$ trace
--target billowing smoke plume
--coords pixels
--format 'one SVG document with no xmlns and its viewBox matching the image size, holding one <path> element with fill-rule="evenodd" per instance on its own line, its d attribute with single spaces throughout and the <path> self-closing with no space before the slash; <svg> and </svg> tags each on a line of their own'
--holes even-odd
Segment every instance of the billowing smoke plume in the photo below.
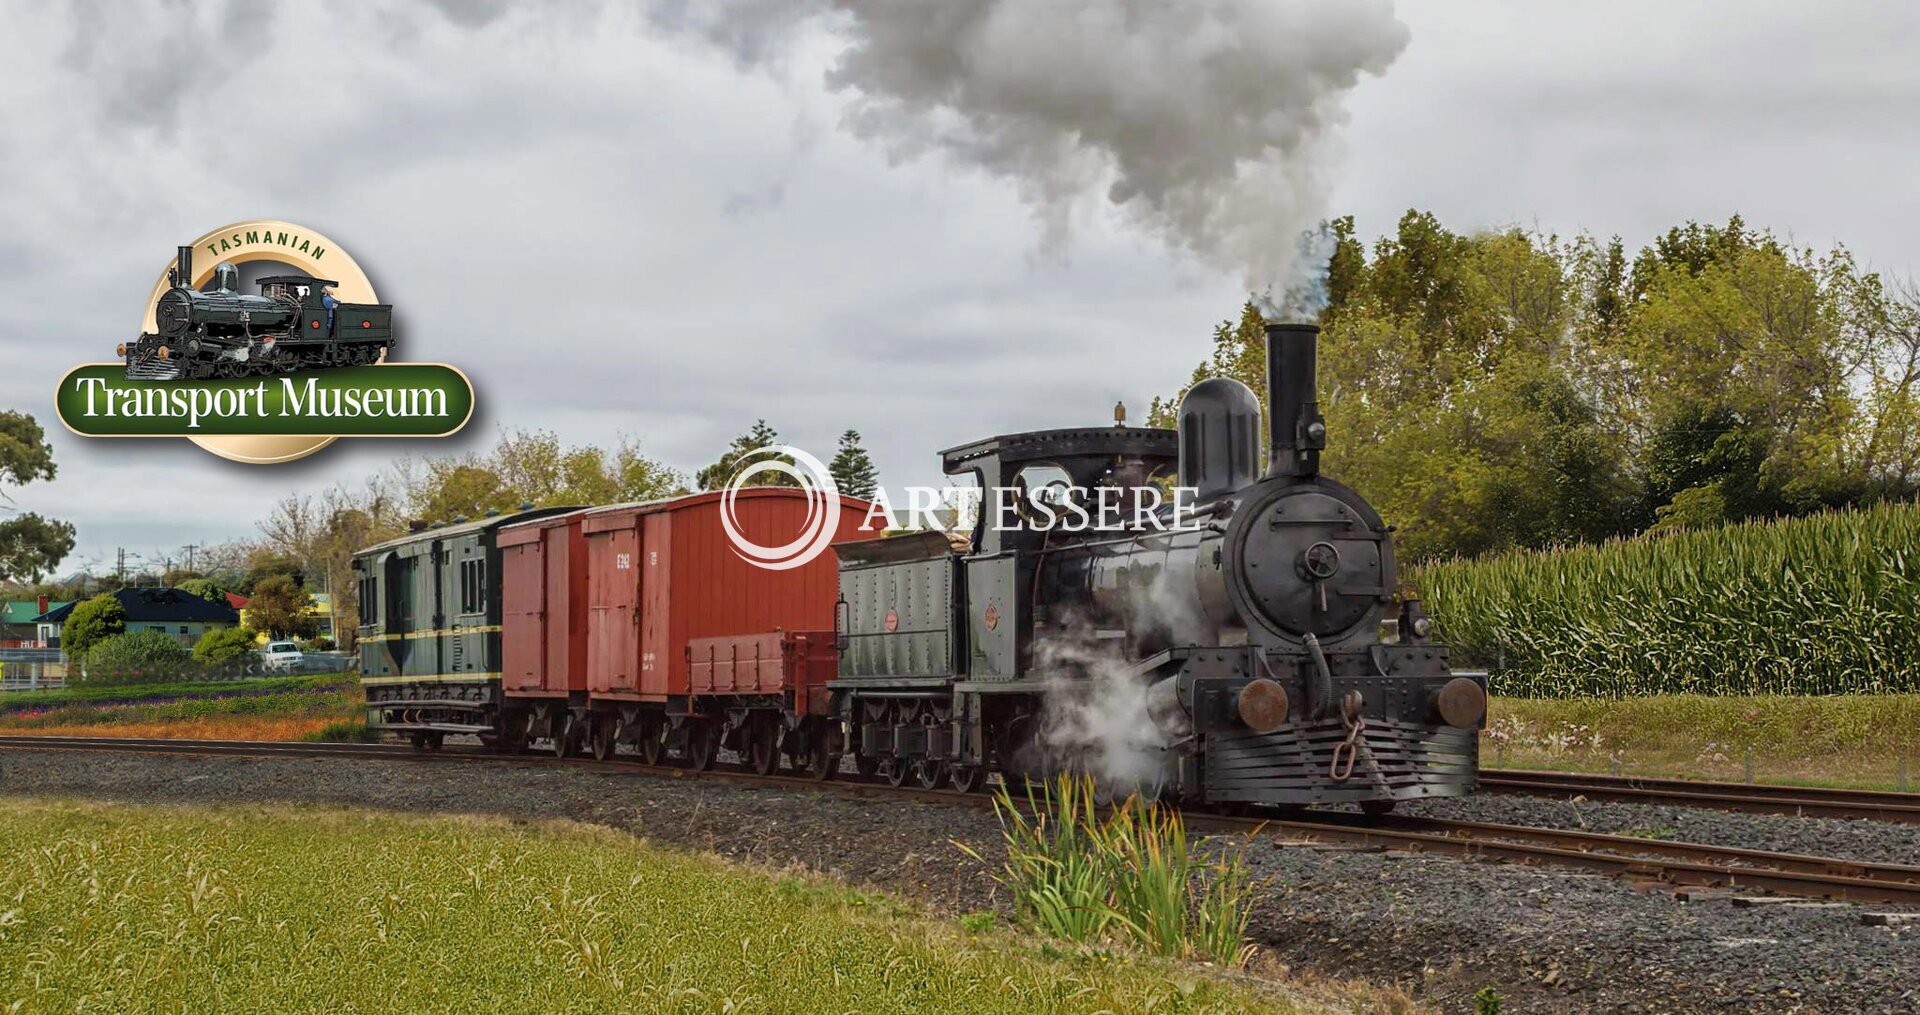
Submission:
<svg viewBox="0 0 1920 1015">
<path fill-rule="evenodd" d="M 1253 290 L 1295 288 L 1296 238 L 1320 220 L 1345 97 L 1364 73 L 1381 74 L 1409 38 L 1387 0 L 1060 0 L 815 0 L 838 14 L 845 45 L 828 79 L 853 95 L 847 126 L 900 159 L 933 152 L 1011 180 L 1042 221 L 1048 242 L 1062 242 L 1081 206 L 1104 200 L 1149 234 L 1224 270 L 1238 272 Z M 713 24 L 745 54 L 765 47 L 765 4 L 748 2 Z"/>
<path fill-rule="evenodd" d="M 1010 181 L 1037 215 L 1047 245 L 1064 243 L 1076 218 L 1105 204 L 1147 235 L 1240 277 L 1252 291 L 1280 295 L 1299 286 L 1297 237 L 1322 219 L 1346 96 L 1365 74 L 1382 74 L 1409 39 L 1389 0 L 643 0 L 636 20 L 629 5 L 526 0 L 433 0 L 439 17 L 458 33 L 503 29 L 536 41 L 557 34 L 620 31 L 643 23 L 653 30 L 698 37 L 728 53 L 739 66 L 788 70 L 794 54 L 829 50 L 828 84 L 848 97 L 843 126 L 900 160 L 934 154 Z M 259 40 L 298 21 L 299 15 L 245 1 L 212 0 L 161 11 L 131 13 L 83 0 L 63 62 L 73 69 L 116 77 L 112 112 L 123 121 L 170 133 L 187 102 L 239 77 L 262 50 Z M 368 37 L 368 45 L 413 46 L 427 30 L 406 7 L 392 9 L 389 30 Z M 175 37 L 217 39 L 221 60 L 181 59 Z M 104 25 L 146 40 L 108 50 L 93 39 Z"/>
</svg>

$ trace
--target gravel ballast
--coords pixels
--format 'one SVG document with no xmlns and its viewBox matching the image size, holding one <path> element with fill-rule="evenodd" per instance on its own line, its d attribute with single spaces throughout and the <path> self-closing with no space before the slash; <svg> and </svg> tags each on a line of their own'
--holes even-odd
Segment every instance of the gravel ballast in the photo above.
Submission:
<svg viewBox="0 0 1920 1015">
<path fill-rule="evenodd" d="M 1494 986 L 1517 1011 L 1913 1011 L 1920 1008 L 1920 923 L 1870 927 L 1861 918 L 1886 906 L 1738 906 L 1724 894 L 1686 901 L 1667 891 L 1595 875 L 1474 860 L 1286 844 L 1269 833 L 1248 846 L 1249 866 L 1268 886 L 1251 920 L 1250 934 L 1279 962 L 1321 976 L 1399 983 L 1445 1010 L 1459 1010 L 1480 987 Z M 950 913 L 1006 908 L 1004 896 L 982 867 L 952 845 L 965 841 L 996 861 L 997 825 L 991 814 L 971 807 L 542 766 L 397 760 L 214 757 L 0 750 L 0 792 L 160 803 L 281 802 L 580 820 L 621 828 L 653 840 L 780 868 L 802 867 L 916 899 Z M 1802 821 L 1816 830 L 1795 832 L 1796 819 L 1614 804 L 1580 804 L 1581 826 L 1603 831 L 1673 827 L 1673 838 L 1900 861 L 1913 857 L 1913 826 L 1854 828 L 1851 822 Z M 1415 808 L 1435 816 L 1515 822 L 1548 821 L 1567 804 L 1517 797 L 1488 797 Z"/>
</svg>

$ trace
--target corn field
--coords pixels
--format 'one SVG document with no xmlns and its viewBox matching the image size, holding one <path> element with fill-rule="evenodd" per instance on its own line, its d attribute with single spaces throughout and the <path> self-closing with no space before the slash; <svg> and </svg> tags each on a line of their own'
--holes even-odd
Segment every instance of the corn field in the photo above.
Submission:
<svg viewBox="0 0 1920 1015">
<path fill-rule="evenodd" d="M 1495 693 L 1519 697 L 1620 697 L 1681 693 L 1722 695 L 1920 692 L 1920 570 L 1911 559 L 1920 549 L 1920 506 L 1889 504 L 1866 509 L 1537 552 L 1518 552 L 1418 566 L 1408 574 L 1459 661 L 1490 665 Z"/>
</svg>

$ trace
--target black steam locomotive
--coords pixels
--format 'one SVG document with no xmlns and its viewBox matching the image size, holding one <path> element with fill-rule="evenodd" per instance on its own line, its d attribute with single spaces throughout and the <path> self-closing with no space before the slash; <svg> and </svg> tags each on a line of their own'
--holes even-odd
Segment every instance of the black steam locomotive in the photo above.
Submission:
<svg viewBox="0 0 1920 1015">
<path fill-rule="evenodd" d="M 938 534 L 839 545 L 842 651 L 834 692 L 861 765 L 901 780 L 969 788 L 991 771 L 1028 776 L 1075 768 L 1196 803 L 1288 805 L 1351 802 L 1377 813 L 1406 798 L 1461 795 L 1476 786 L 1477 734 L 1486 709 L 1485 675 L 1454 673 L 1417 602 L 1399 598 L 1390 529 L 1362 497 L 1317 471 L 1327 432 L 1315 400 L 1317 327 L 1285 324 L 1267 327 L 1271 459 L 1260 461 L 1260 405 L 1248 386 L 1225 378 L 1201 382 L 1181 401 L 1177 431 L 1126 427 L 1038 431 L 991 438 L 944 452 L 947 474 L 974 474 L 983 489 L 1137 489 L 1171 473 L 1199 494 L 1194 524 L 1080 532 L 989 525 L 992 509 L 982 510 L 968 549 L 955 553 Z"/>
<path fill-rule="evenodd" d="M 376 363 L 394 343 L 390 305 L 345 303 L 333 300 L 327 290 L 338 282 L 301 275 L 277 275 L 259 279 L 259 296 L 238 293 L 239 272 L 231 263 L 219 263 L 206 289 L 193 289 L 192 247 L 181 246 L 169 275 L 170 287 L 155 306 L 156 330 L 118 348 L 129 378 L 154 380 L 223 378 L 284 373 L 303 369 Z"/>
</svg>

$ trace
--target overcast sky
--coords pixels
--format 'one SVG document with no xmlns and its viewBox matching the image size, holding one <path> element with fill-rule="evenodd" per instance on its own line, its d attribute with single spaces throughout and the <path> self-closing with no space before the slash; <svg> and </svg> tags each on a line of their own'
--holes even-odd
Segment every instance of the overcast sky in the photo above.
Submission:
<svg viewBox="0 0 1920 1015">
<path fill-rule="evenodd" d="M 842 429 L 861 430 L 888 486 L 937 481 L 937 450 L 994 432 L 1105 422 L 1116 398 L 1136 410 L 1179 385 L 1246 292 L 1244 275 L 1171 248 L 1164 236 L 1096 201 L 1078 207 L 1068 240 L 1051 244 L 1016 182 L 936 151 L 915 156 L 846 127 L 859 90 L 828 84 L 846 41 L 830 19 L 766 39 L 732 35 L 722 47 L 657 15 L 526 11 L 511 4 L 371 5 L 50 5 L 0 0 L 0 33 L 10 40 L 0 110 L 0 406 L 32 411 L 52 432 L 60 478 L 9 491 L 20 506 L 76 522 L 80 545 L 66 566 L 247 535 L 270 504 L 288 492 L 358 482 L 400 450 L 396 442 L 343 441 L 301 463 L 256 468 L 222 461 L 182 441 L 93 441 L 66 434 L 53 414 L 54 384 L 73 363 L 103 359 L 138 329 L 145 294 L 177 244 L 228 221 L 277 217 L 317 228 L 353 253 L 401 315 L 401 358 L 454 362 L 474 378 L 481 408 L 460 440 L 408 445 L 421 455 L 492 444 L 499 427 L 549 428 L 575 444 L 634 436 L 648 453 L 691 474 L 757 416 L 824 459 Z M 1360 74 L 1314 154 L 1329 214 L 1353 214 L 1370 236 L 1418 206 L 1460 230 L 1516 224 L 1623 236 L 1631 246 L 1684 219 L 1723 220 L 1733 212 L 1817 246 L 1841 239 L 1874 268 L 1903 277 L 1920 270 L 1920 6 L 1726 2 L 1401 4 L 1384 74 Z"/>
</svg>

